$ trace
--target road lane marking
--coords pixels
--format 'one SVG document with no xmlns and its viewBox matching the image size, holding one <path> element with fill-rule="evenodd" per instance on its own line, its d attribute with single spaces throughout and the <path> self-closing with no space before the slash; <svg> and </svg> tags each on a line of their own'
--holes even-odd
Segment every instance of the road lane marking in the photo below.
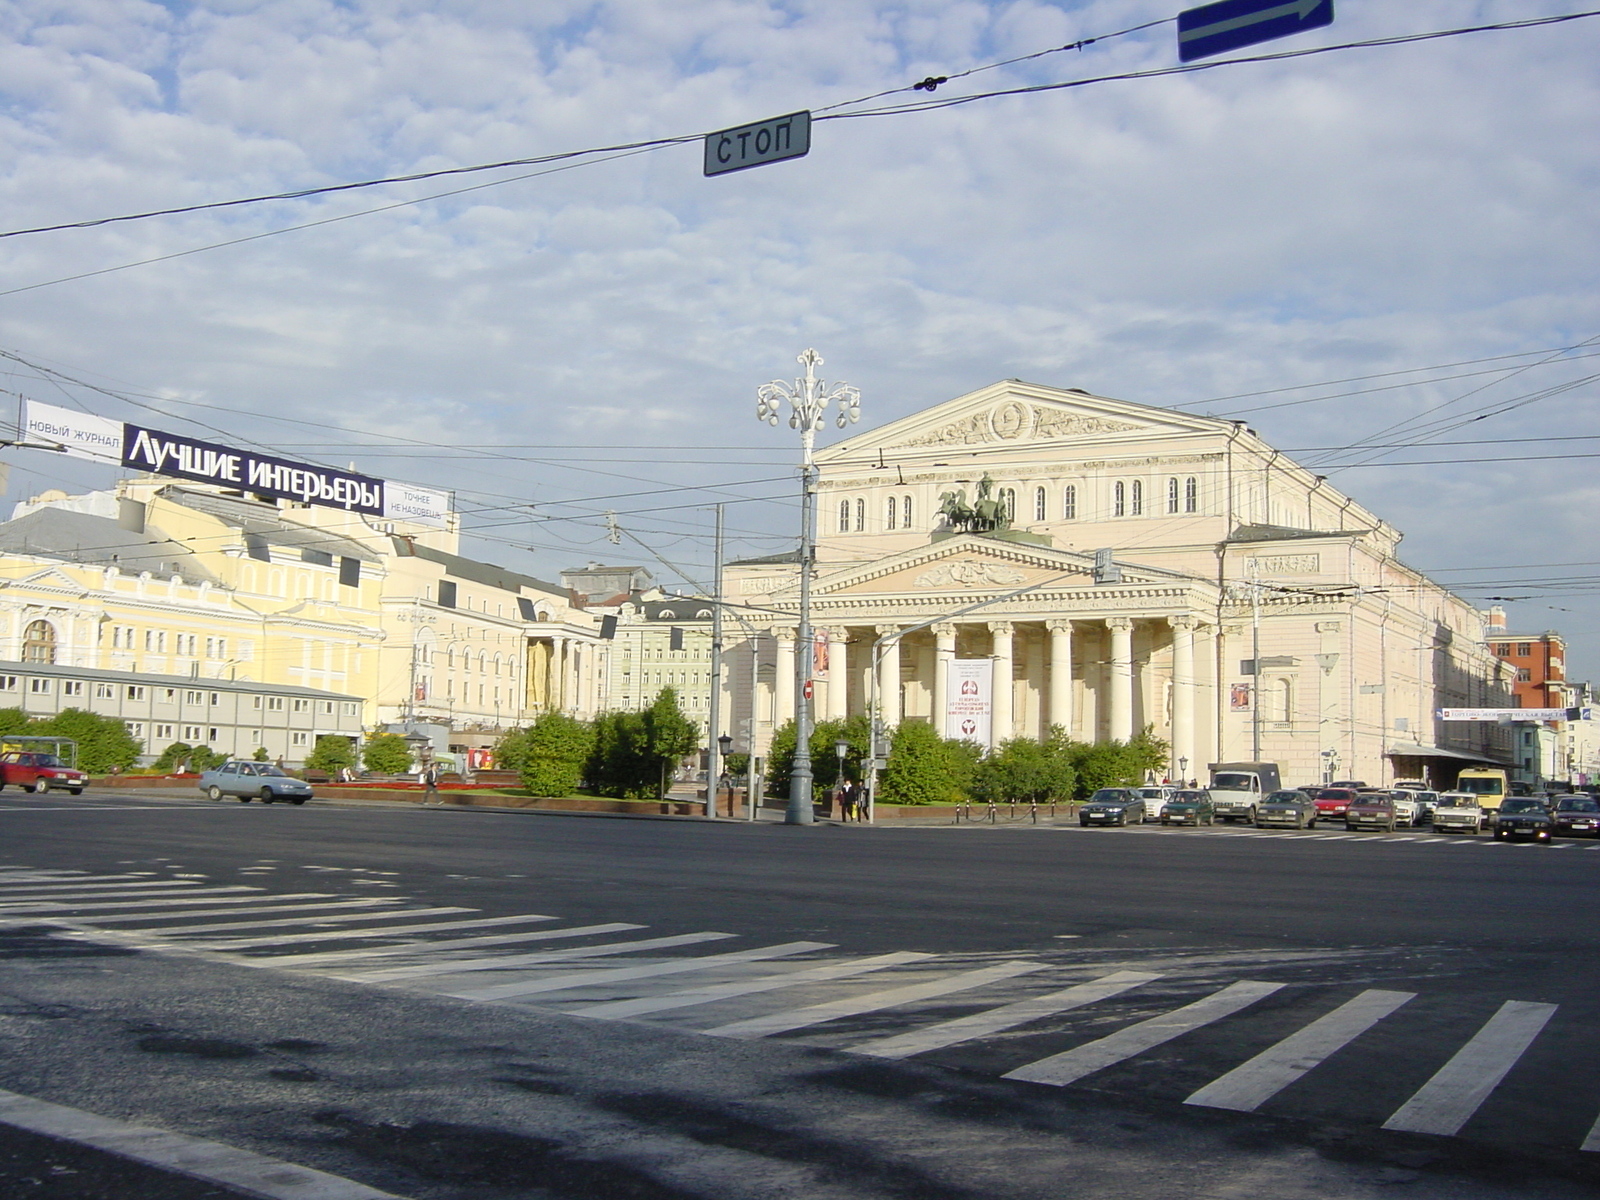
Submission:
<svg viewBox="0 0 1600 1200">
<path fill-rule="evenodd" d="M 108 901 L 120 894 L 126 894 L 134 899 L 161 897 L 187 897 L 233 891 L 247 890 L 259 892 L 265 889 L 240 885 L 205 888 L 190 882 L 177 881 L 155 885 L 123 885 L 112 891 L 89 891 L 74 887 L 64 892 L 43 892 L 13 893 L 0 898 L 0 912 L 40 904 L 68 904 L 93 901 Z M 141 887 L 151 890 L 134 891 L 130 889 Z"/>
<path fill-rule="evenodd" d="M 617 922 L 593 925 L 539 930 L 515 934 L 434 941 L 423 939 L 393 945 L 282 956 L 271 956 L 258 960 L 276 965 L 301 966 L 323 962 L 335 963 L 363 958 L 405 956 L 414 959 L 421 953 L 486 945 L 592 936 L 648 928 L 637 924 Z"/>
<path fill-rule="evenodd" d="M 894 952 L 864 959 L 828 964 L 795 972 L 665 993 L 643 998 L 606 1002 L 566 1011 L 567 1015 L 609 1019 L 617 1019 L 707 1003 L 819 981 L 847 978 L 911 962 L 925 960 L 936 956 L 921 952 Z"/>
<path fill-rule="evenodd" d="M 303 906 L 307 908 L 355 907 L 376 908 L 380 910 L 360 913 L 328 913 L 321 915 L 271 919 L 256 921 L 250 920 L 161 927 L 148 931 L 165 935 L 214 933 L 218 931 L 296 927 L 311 924 L 341 924 L 396 919 L 424 915 L 436 915 L 480 911 L 472 908 L 450 906 L 409 909 L 401 907 L 408 901 L 397 897 L 381 896 L 340 902 L 336 904 Z M 254 939 L 240 939 L 242 944 L 251 944 Z M 334 936 L 342 931 L 334 931 L 322 936 Z M 218 938 L 217 945 L 227 944 Z M 196 945 L 200 942 L 184 943 Z"/>
<path fill-rule="evenodd" d="M 439 932 L 451 930 L 557 920 L 553 915 L 525 914 L 517 916 L 469 919 L 413 925 L 396 925 L 390 928 L 355 931 L 333 930 L 274 936 L 242 937 L 209 941 L 203 944 L 206 949 L 229 949 L 328 940 L 366 939 L 390 937 L 420 932 Z M 399 911 L 375 915 L 366 919 L 395 919 L 423 915 L 475 912 L 482 910 L 460 907 L 443 907 Z"/>
<path fill-rule="evenodd" d="M 1596 1122 L 1589 1132 L 1580 1149 L 1587 1152 L 1600 1152 L 1600 1118 Z"/>
<path fill-rule="evenodd" d="M 171 899 L 75 904 L 38 904 L 23 906 L 0 906 L 0 918 L 13 915 L 52 912 L 71 913 L 105 909 L 147 909 L 194 903 L 192 896 Z M 302 893 L 271 897 L 259 895 L 260 889 L 239 887 L 235 888 L 203 889 L 210 892 L 228 892 L 251 891 L 259 894 L 246 896 L 207 895 L 205 903 L 228 905 L 256 903 L 263 899 L 309 899 L 331 897 L 330 893 Z"/>
<path fill-rule="evenodd" d="M 1485 1025 L 1429 1081 L 1383 1124 L 1383 1129 L 1412 1132 L 1453 1135 L 1468 1121 L 1524 1053 L 1556 1011 L 1558 1005 L 1507 1000 Z"/>
<path fill-rule="evenodd" d="M 1029 961 L 1012 961 L 932 980 L 854 997 L 849 997 L 792 1010 L 781 1011 L 700 1031 L 712 1036 L 743 1038 L 755 1038 L 810 1027 L 844 1017 L 874 1012 L 919 1000 L 951 994 L 1042 969 L 1046 964 Z"/>
<path fill-rule="evenodd" d="M 115 923 L 150 922 L 222 916 L 241 916 L 246 910 L 234 908 L 214 908 L 171 912 L 143 912 L 126 915 L 97 915 L 86 921 L 71 923 L 98 926 Z M 358 899 L 334 899 L 333 894 L 313 893 L 303 895 L 331 897 L 325 901 L 308 903 L 264 903 L 249 912 L 257 913 L 298 912 L 343 908 L 357 905 L 400 904 L 402 900 L 390 897 L 365 897 Z M 265 901 L 277 901 L 294 898 L 283 896 L 262 896 L 250 899 Z M 164 933 L 170 926 L 154 926 L 139 932 Z M 233 899 L 221 899 L 215 903 L 238 903 Z M 338 919 L 335 914 L 327 919 Z"/>
<path fill-rule="evenodd" d="M 770 959 L 835 948 L 835 944 L 802 941 L 742 951 L 684 959 L 677 959 L 639 966 L 598 969 L 468 990 L 446 991 L 442 993 L 459 998 L 486 1001 L 509 999 L 597 985 L 712 969 L 733 964 Z"/>
<path fill-rule="evenodd" d="M 92 1147 L 119 1156 L 195 1178 L 245 1190 L 251 1195 L 274 1200 L 402 1200 L 396 1196 L 344 1178 L 212 1141 L 138 1125 L 0 1090 L 0 1121 L 42 1135 Z"/>
<path fill-rule="evenodd" d="M 1188 1005 L 1125 1028 L 1106 1037 L 1019 1067 L 1005 1074 L 1004 1078 L 1063 1086 L 1228 1016 L 1283 988 L 1286 984 L 1247 980 L 1237 982 Z"/>
<path fill-rule="evenodd" d="M 87 881 L 38 883 L 0 882 L 0 897 L 9 898 L 18 893 L 49 895 L 61 893 L 80 893 L 89 894 L 111 890 L 187 887 L 195 886 L 194 881 L 180 880 L 157 881 L 130 877 L 124 881 L 107 882 Z"/>
<path fill-rule="evenodd" d="M 337 978 L 367 982 L 374 982 L 442 974 L 455 974 L 485 970 L 506 969 L 557 963 L 573 959 L 639 952 L 643 950 L 674 947 L 731 938 L 737 935 L 717 932 L 701 932 L 624 942 L 617 942 L 537 954 L 477 957 L 336 975 Z M 272 964 L 272 959 L 251 960 L 261 964 Z"/>
<path fill-rule="evenodd" d="M 851 1052 L 883 1058 L 898 1059 L 1006 1030 L 1046 1016 L 1054 1015 L 1106 999 L 1161 977 L 1157 974 L 1131 971 L 1120 971 L 1089 982 L 978 1013 L 892 1036 L 869 1040 L 847 1047 Z"/>
<path fill-rule="evenodd" d="M 1183 1103 L 1250 1113 L 1385 1017 L 1415 997 L 1415 993 L 1379 990 L 1367 990 L 1190 1095 Z"/>
</svg>

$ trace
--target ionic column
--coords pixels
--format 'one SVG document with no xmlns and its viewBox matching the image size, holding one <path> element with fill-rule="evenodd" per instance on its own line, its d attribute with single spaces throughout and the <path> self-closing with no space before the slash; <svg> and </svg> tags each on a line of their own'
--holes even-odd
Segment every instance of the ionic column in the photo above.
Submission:
<svg viewBox="0 0 1600 1200">
<path fill-rule="evenodd" d="M 901 671 L 900 640 L 896 638 L 882 644 L 877 688 L 879 712 L 885 729 L 893 729 L 902 721 L 900 685 Z M 897 634 L 900 627 L 895 625 L 876 626 L 876 631 L 880 638 Z"/>
<path fill-rule="evenodd" d="M 1024 682 L 1021 719 L 1019 723 L 1028 737 L 1039 737 L 1045 730 L 1045 644 L 1044 639 L 1030 635 L 1025 642 L 1026 651 L 1024 671 Z"/>
<path fill-rule="evenodd" d="M 1072 640 L 1073 629 L 1072 622 L 1067 620 L 1047 621 L 1049 633 L 1049 695 L 1047 725 L 1060 725 L 1070 737 L 1072 731 L 1073 719 Z"/>
<path fill-rule="evenodd" d="M 952 624 L 940 624 L 932 627 L 935 637 L 935 655 L 931 721 L 934 730 L 941 736 L 947 736 L 946 717 L 949 705 L 949 678 L 956 647 L 956 627 Z"/>
<path fill-rule="evenodd" d="M 992 640 L 993 673 L 992 682 L 992 742 L 996 744 L 1015 736 L 1013 713 L 1014 690 L 1013 645 L 1013 625 L 1009 622 L 989 622 Z"/>
<path fill-rule="evenodd" d="M 794 718 L 796 663 L 795 630 L 775 630 L 776 654 L 776 665 L 773 679 L 774 695 L 774 727 Z"/>
<path fill-rule="evenodd" d="M 1125 741 L 1131 738 L 1134 732 L 1133 691 L 1132 619 L 1126 617 L 1106 618 L 1106 624 L 1111 633 L 1110 692 L 1110 736 L 1112 740 Z"/>
<path fill-rule="evenodd" d="M 848 631 L 844 629 L 829 629 L 818 632 L 826 635 L 829 653 L 826 683 L 826 719 L 840 721 L 846 718 L 848 711 L 847 644 Z"/>
<path fill-rule="evenodd" d="M 1173 631 L 1173 695 L 1171 764 L 1176 767 L 1180 759 L 1187 759 L 1188 765 L 1184 770 L 1198 778 L 1201 773 L 1198 769 L 1195 741 L 1195 701 L 1196 687 L 1194 653 L 1194 617 L 1184 614 L 1168 618 Z"/>
</svg>

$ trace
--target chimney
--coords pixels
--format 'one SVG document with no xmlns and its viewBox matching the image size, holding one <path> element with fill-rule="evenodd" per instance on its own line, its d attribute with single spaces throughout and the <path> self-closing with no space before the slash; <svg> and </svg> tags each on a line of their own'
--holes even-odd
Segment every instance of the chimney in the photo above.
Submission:
<svg viewBox="0 0 1600 1200">
<path fill-rule="evenodd" d="M 1497 604 L 1490 608 L 1486 620 L 1486 625 L 1491 634 L 1497 631 L 1503 634 L 1507 628 L 1505 608 Z"/>
</svg>

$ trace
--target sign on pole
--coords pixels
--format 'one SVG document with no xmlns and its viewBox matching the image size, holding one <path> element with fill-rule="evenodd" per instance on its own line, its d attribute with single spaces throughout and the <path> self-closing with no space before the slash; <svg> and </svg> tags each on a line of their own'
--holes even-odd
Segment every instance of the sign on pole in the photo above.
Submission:
<svg viewBox="0 0 1600 1200">
<path fill-rule="evenodd" d="M 704 175 L 709 177 L 803 156 L 809 152 L 811 113 L 803 111 L 723 130 L 705 136 Z"/>
<path fill-rule="evenodd" d="M 1177 20 L 1179 59 L 1186 62 L 1330 25 L 1333 20 L 1333 0 L 1219 0 L 1180 13 Z"/>
<path fill-rule="evenodd" d="M 1445 721 L 1500 722 L 1528 722 L 1592 720 L 1592 710 L 1587 707 L 1565 708 L 1527 708 L 1505 709 L 1482 708 L 1442 709 L 1436 711 L 1437 720 Z"/>
<path fill-rule="evenodd" d="M 973 741 L 985 746 L 992 745 L 992 696 L 993 660 L 989 658 L 952 660 L 949 671 L 944 736 L 948 738 Z"/>
</svg>

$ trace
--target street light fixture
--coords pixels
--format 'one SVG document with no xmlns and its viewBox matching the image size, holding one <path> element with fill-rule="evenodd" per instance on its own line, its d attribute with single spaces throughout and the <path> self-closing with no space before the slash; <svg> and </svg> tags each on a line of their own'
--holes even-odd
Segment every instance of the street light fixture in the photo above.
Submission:
<svg viewBox="0 0 1600 1200">
<path fill-rule="evenodd" d="M 1189 759 L 1181 755 L 1178 760 L 1180 775 L 1179 786 L 1186 786 L 1188 778 L 1187 768 Z"/>
<path fill-rule="evenodd" d="M 758 388 L 757 419 L 775 426 L 785 402 L 791 408 L 789 427 L 800 431 L 802 448 L 801 476 L 802 490 L 799 617 L 795 671 L 795 703 L 796 742 L 785 824 L 814 824 L 812 792 L 813 776 L 809 742 L 811 733 L 810 696 L 815 645 L 810 619 L 810 587 L 814 566 L 816 472 L 812 459 L 816 431 L 823 428 L 825 411 L 837 400 L 839 411 L 835 422 L 841 429 L 859 419 L 860 390 L 847 384 L 836 384 L 829 388 L 814 373 L 823 360 L 814 349 L 808 349 L 796 358 L 805 367 L 805 375 L 791 384 L 775 380 Z"/>
<path fill-rule="evenodd" d="M 708 795 L 715 796 L 715 790 L 723 775 L 727 774 L 726 762 L 733 742 L 731 735 L 723 734 L 716 738 L 719 755 L 718 761 L 712 764 L 712 771 L 708 773 Z M 733 785 L 730 777 L 729 784 L 729 817 L 733 818 Z M 708 805 L 708 809 L 714 809 L 714 805 Z M 710 815 L 715 815 L 713 810 Z"/>
</svg>

